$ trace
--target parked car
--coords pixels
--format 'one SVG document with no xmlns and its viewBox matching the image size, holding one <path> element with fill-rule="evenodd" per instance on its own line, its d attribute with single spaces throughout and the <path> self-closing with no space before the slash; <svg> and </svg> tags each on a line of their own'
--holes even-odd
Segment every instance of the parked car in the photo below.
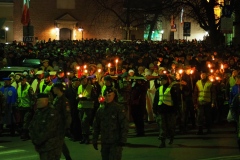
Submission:
<svg viewBox="0 0 240 160">
<path fill-rule="evenodd" d="M 12 67 L 4 67 L 0 69 L 0 86 L 1 88 L 4 84 L 3 78 L 6 78 L 7 77 L 12 73 L 16 74 L 17 72 L 19 75 L 24 74 L 22 73 L 26 71 L 30 76 L 33 75 L 34 75 L 34 68 L 30 67 L 14 66 L 10 66 Z"/>
</svg>

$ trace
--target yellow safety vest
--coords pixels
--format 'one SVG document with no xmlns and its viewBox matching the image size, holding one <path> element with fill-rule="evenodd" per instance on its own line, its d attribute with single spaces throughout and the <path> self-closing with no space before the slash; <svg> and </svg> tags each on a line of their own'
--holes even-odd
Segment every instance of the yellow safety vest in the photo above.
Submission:
<svg viewBox="0 0 240 160">
<path fill-rule="evenodd" d="M 198 88 L 199 93 L 198 98 L 198 102 L 211 102 L 211 91 L 212 83 L 209 81 L 206 82 L 203 88 L 202 81 L 200 80 L 198 80 L 196 84 Z"/>
<path fill-rule="evenodd" d="M 235 78 L 231 76 L 229 79 L 230 91 L 231 93 L 232 88 L 236 83 L 236 79 Z"/>
<path fill-rule="evenodd" d="M 101 92 L 102 96 L 104 96 L 104 92 L 106 89 L 106 85 L 104 85 L 103 87 L 102 85 Z"/>
<path fill-rule="evenodd" d="M 82 97 L 90 98 L 91 97 L 92 85 L 88 84 L 84 90 L 83 89 L 81 84 L 78 88 L 78 97 L 81 93 Z M 91 101 L 79 101 L 78 106 L 79 110 L 81 108 L 93 108 L 93 103 L 95 102 Z"/>
<path fill-rule="evenodd" d="M 163 103 L 169 106 L 173 106 L 173 102 L 172 100 L 170 90 L 171 92 L 171 88 L 175 83 L 176 85 L 176 82 L 172 82 L 166 89 L 163 94 L 163 86 L 162 84 L 159 88 L 159 100 L 158 105 L 162 105 Z"/>
<path fill-rule="evenodd" d="M 44 90 L 41 89 L 43 89 L 44 81 L 41 81 L 39 85 L 40 94 L 41 93 L 49 94 L 51 90 L 51 89 L 54 84 L 51 82 L 46 86 Z"/>
<path fill-rule="evenodd" d="M 18 97 L 18 101 L 17 101 L 18 103 L 18 107 L 24 107 L 24 108 L 26 107 L 30 107 L 30 98 L 28 92 L 28 91 L 30 87 L 29 83 L 28 85 L 27 83 L 26 86 L 24 90 L 22 92 L 22 85 L 18 85 L 17 91 Z"/>
</svg>

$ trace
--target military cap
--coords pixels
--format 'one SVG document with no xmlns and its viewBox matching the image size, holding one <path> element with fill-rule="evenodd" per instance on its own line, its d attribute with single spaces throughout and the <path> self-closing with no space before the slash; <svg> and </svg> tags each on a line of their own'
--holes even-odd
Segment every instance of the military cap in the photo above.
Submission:
<svg viewBox="0 0 240 160">
<path fill-rule="evenodd" d="M 84 74 L 82 77 L 81 75 L 80 81 L 81 81 L 87 78 Z"/>
<path fill-rule="evenodd" d="M 24 75 L 22 75 L 19 79 L 21 82 L 23 79 L 27 79 L 28 77 Z"/>
<path fill-rule="evenodd" d="M 7 77 L 2 79 L 5 81 L 11 81 L 11 78 Z"/>
<path fill-rule="evenodd" d="M 36 75 L 43 74 L 43 72 L 44 71 L 40 70 L 36 72 Z"/>
<path fill-rule="evenodd" d="M 57 72 L 55 71 L 50 71 L 49 74 L 52 75 L 56 75 Z"/>
<path fill-rule="evenodd" d="M 61 83 L 56 83 L 52 86 L 55 88 L 58 88 L 59 90 L 64 91 L 65 90 L 65 86 Z"/>
<path fill-rule="evenodd" d="M 42 63 L 49 62 L 49 60 L 45 59 L 42 61 Z"/>
<path fill-rule="evenodd" d="M 59 69 L 57 72 L 57 73 L 61 73 L 65 71 L 63 69 Z"/>
<path fill-rule="evenodd" d="M 162 80 L 168 80 L 168 76 L 166 74 L 162 74 L 164 75 L 161 75 L 159 79 Z"/>
<path fill-rule="evenodd" d="M 74 78 L 73 77 L 71 81 L 73 82 L 78 81 L 80 81 L 80 79 L 75 77 Z"/>
<path fill-rule="evenodd" d="M 44 72 L 44 78 L 46 78 L 50 76 L 49 72 Z"/>
<path fill-rule="evenodd" d="M 105 76 L 104 79 L 106 81 L 112 81 L 113 79 L 109 76 Z"/>
<path fill-rule="evenodd" d="M 127 72 L 129 73 L 133 72 L 134 74 L 134 70 L 131 69 Z"/>
<path fill-rule="evenodd" d="M 117 91 L 112 88 L 108 88 L 104 91 L 104 95 L 105 95 L 109 94 L 113 92 L 116 93 L 116 92 Z"/>
<path fill-rule="evenodd" d="M 44 98 L 49 98 L 48 94 L 40 93 L 37 95 L 37 99 Z"/>
</svg>

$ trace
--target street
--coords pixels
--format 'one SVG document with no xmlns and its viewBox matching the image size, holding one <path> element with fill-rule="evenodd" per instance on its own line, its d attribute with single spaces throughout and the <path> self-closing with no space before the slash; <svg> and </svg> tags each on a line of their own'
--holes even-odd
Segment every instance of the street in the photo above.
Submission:
<svg viewBox="0 0 240 160">
<path fill-rule="evenodd" d="M 187 134 L 183 135 L 176 135 L 173 145 L 169 145 L 167 140 L 167 147 L 162 149 L 158 148 L 160 141 L 156 138 L 158 138 L 158 134 L 156 124 L 146 124 L 146 137 L 135 137 L 134 127 L 132 125 L 129 131 L 128 144 L 124 147 L 122 160 L 225 160 L 223 159 L 232 160 L 239 160 L 240 158 L 239 152 L 236 141 L 236 135 L 234 127 L 229 123 L 225 123 L 221 125 L 216 125 L 213 129 L 211 134 L 205 135 L 200 136 L 195 134 L 197 130 L 190 130 Z M 19 137 L 10 137 L 6 136 L 0 137 L 0 160 L 37 160 L 38 156 L 30 140 L 28 141 L 21 141 Z M 79 144 L 79 142 L 73 142 L 66 138 L 66 142 L 70 150 L 71 154 L 73 160 L 100 160 L 101 158 L 100 151 L 94 150 L 91 144 L 87 145 L 83 144 Z M 65 158 L 62 156 L 61 160 Z"/>
</svg>

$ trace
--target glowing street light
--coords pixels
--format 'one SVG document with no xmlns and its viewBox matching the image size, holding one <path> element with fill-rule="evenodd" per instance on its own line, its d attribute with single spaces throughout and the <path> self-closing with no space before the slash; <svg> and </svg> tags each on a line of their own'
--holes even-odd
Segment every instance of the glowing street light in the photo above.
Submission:
<svg viewBox="0 0 240 160">
<path fill-rule="evenodd" d="M 9 27 L 5 27 L 5 32 L 6 30 L 5 34 L 6 40 L 5 39 L 6 43 L 8 41 L 7 37 L 7 33 L 9 29 Z"/>
</svg>

